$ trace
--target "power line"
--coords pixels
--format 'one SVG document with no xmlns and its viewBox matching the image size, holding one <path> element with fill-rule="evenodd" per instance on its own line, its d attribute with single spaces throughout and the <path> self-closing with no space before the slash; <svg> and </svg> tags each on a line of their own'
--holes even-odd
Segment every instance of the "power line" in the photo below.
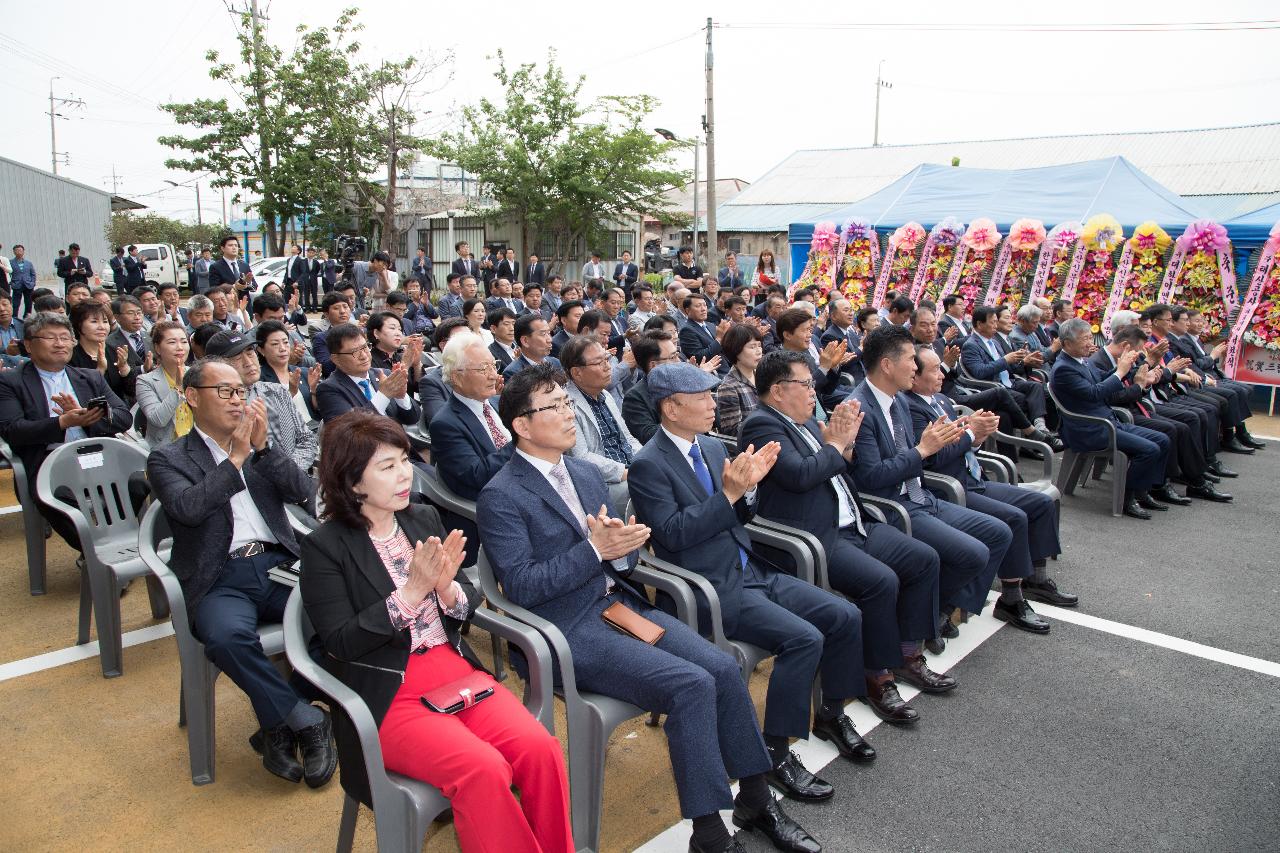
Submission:
<svg viewBox="0 0 1280 853">
<path fill-rule="evenodd" d="M 814 24 L 798 22 L 763 22 L 717 23 L 716 28 L 731 29 L 804 30 L 810 31 L 855 30 L 890 32 L 1033 32 L 1056 33 L 1144 33 L 1217 31 L 1221 32 L 1271 30 L 1280 29 L 1280 20 L 1257 20 L 1253 21 L 1223 21 L 1217 22 L 1097 24 L 995 24 L 899 23 L 828 23 Z"/>
</svg>

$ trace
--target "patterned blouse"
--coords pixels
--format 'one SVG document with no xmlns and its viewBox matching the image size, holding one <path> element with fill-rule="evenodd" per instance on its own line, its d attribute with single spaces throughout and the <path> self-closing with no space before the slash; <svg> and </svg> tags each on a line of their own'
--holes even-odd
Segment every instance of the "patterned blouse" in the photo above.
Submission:
<svg viewBox="0 0 1280 853">
<path fill-rule="evenodd" d="M 456 619 L 465 619 L 469 611 L 467 600 L 459 584 L 454 580 L 455 605 L 450 610 L 439 606 L 435 592 L 430 593 L 416 608 L 408 605 L 399 594 L 408 579 L 414 552 L 414 547 L 402 529 L 397 529 L 396 535 L 384 542 L 369 537 L 397 589 L 385 600 L 391 623 L 397 629 L 409 629 L 411 634 L 410 651 L 424 650 L 449 642 L 440 614 L 442 612 Z"/>
<path fill-rule="evenodd" d="M 749 381 L 734 367 L 726 376 L 716 390 L 717 413 L 716 418 L 716 431 L 729 436 L 738 436 L 742 422 L 760 405 L 754 385 Z"/>
</svg>

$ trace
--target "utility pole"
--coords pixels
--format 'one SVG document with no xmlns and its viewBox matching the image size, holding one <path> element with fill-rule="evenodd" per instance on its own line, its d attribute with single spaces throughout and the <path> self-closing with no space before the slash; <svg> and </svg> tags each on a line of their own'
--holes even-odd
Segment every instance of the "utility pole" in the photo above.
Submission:
<svg viewBox="0 0 1280 853">
<path fill-rule="evenodd" d="M 68 156 L 66 152 L 57 151 L 56 134 L 56 119 L 65 117 L 56 111 L 58 106 L 66 106 L 81 107 L 85 106 L 84 100 L 74 98 L 65 98 L 55 97 L 54 90 L 54 81 L 61 78 L 56 76 L 50 78 L 49 101 L 49 109 L 51 141 L 51 157 L 53 174 L 58 175 L 59 156 Z"/>
<path fill-rule="evenodd" d="M 875 84 L 875 116 L 873 142 L 873 147 L 879 147 L 879 129 L 880 95 L 882 89 L 888 89 L 892 88 L 892 84 L 882 79 L 881 70 L 885 60 L 880 59 L 877 69 L 877 78 Z"/>
<path fill-rule="evenodd" d="M 259 116 L 266 116 L 265 83 L 262 72 L 260 50 L 262 35 L 261 17 L 257 0 L 250 0 L 251 27 L 250 44 L 253 86 Z M 261 207 L 259 211 L 261 219 L 264 257 L 283 248 L 277 239 L 277 232 L 274 209 L 270 213 L 270 217 L 261 217 Z M 271 170 L 270 149 L 264 134 L 260 128 L 259 133 L 259 146 L 260 172 L 264 185 L 269 185 L 269 178 Z M 271 246 L 266 245 L 267 240 L 271 240 Z"/>
<path fill-rule="evenodd" d="M 694 143 L 693 201 L 692 243 L 694 264 L 696 265 L 698 253 L 698 238 L 699 228 L 698 221 L 699 205 L 697 195 L 697 191 L 699 184 L 699 150 L 700 144 L 699 137 L 695 134 Z"/>
<path fill-rule="evenodd" d="M 227 213 L 226 188 L 222 186 L 221 191 L 222 224 L 226 227 L 229 223 Z"/>
<path fill-rule="evenodd" d="M 718 237 L 716 221 L 716 183 L 714 133 L 713 85 L 712 19 L 708 16 L 706 27 L 706 59 L 705 63 L 706 83 L 706 95 L 704 129 L 706 134 L 707 212 L 708 268 L 712 269 L 714 274 L 718 273 Z"/>
<path fill-rule="evenodd" d="M 124 177 L 117 174 L 115 165 L 113 162 L 112 167 L 113 170 L 110 176 L 112 184 L 112 195 L 118 195 L 118 186 Z"/>
</svg>

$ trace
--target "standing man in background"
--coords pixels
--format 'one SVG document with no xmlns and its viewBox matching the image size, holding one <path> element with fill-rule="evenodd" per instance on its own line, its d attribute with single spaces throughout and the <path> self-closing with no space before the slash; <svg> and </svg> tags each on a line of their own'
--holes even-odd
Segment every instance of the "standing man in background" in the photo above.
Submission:
<svg viewBox="0 0 1280 853">
<path fill-rule="evenodd" d="M 240 248 L 238 237 L 228 235 L 222 238 L 220 242 L 221 258 L 211 264 L 208 278 L 210 290 L 225 284 L 233 285 L 251 271 L 247 262 L 239 258 Z"/>
<path fill-rule="evenodd" d="M 68 248 L 69 254 L 59 257 L 56 267 L 56 274 L 63 279 L 64 289 L 71 284 L 79 282 L 87 285 L 93 273 L 92 267 L 89 261 L 80 255 L 80 246 L 76 243 L 71 243 Z"/>
<path fill-rule="evenodd" d="M 25 258 L 25 246 L 16 243 L 13 247 L 14 256 L 10 262 L 9 270 L 10 284 L 14 313 L 18 316 L 24 317 L 31 312 L 33 297 L 33 292 L 36 286 L 36 276 L 33 264 Z"/>
<path fill-rule="evenodd" d="M 613 277 L 616 286 L 622 289 L 626 301 L 630 302 L 632 289 L 638 279 L 639 271 L 638 266 L 632 262 L 632 253 L 628 250 L 624 250 L 621 254 L 621 259 L 615 267 Z"/>
<path fill-rule="evenodd" d="M 136 288 L 145 284 L 145 278 L 146 260 L 140 256 L 137 245 L 129 245 L 128 254 L 124 260 L 127 276 L 125 287 L 125 292 L 131 294 Z"/>
<path fill-rule="evenodd" d="M 118 294 L 123 294 L 127 292 L 128 270 L 127 271 L 125 250 L 123 246 L 117 246 L 115 250 L 115 255 L 109 262 L 109 266 L 112 272 L 113 280 L 113 284 Z"/>
<path fill-rule="evenodd" d="M 540 285 L 544 284 L 546 272 L 545 266 L 541 264 L 538 254 L 530 254 L 526 267 L 524 283 L 526 285 L 536 283 Z"/>
<path fill-rule="evenodd" d="M 422 293 L 429 295 L 434 287 L 434 279 L 432 271 L 432 260 L 428 257 L 426 249 L 419 246 L 416 251 L 416 256 L 411 264 L 410 277 L 420 284 Z"/>
<path fill-rule="evenodd" d="M 209 288 L 209 271 L 212 263 L 211 256 L 211 250 L 207 247 L 202 247 L 198 258 L 194 260 L 189 277 L 189 285 L 193 294 L 204 294 Z"/>
</svg>

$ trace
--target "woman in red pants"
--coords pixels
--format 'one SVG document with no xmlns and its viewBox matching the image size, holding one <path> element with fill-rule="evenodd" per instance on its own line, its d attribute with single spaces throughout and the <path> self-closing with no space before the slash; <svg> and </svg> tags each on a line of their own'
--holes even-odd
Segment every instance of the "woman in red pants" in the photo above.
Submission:
<svg viewBox="0 0 1280 853">
<path fill-rule="evenodd" d="M 402 428 L 390 418 L 357 409 L 327 424 L 319 473 L 326 523 L 303 540 L 301 591 L 306 610 L 323 643 L 335 674 L 363 698 L 379 725 L 379 736 L 386 769 L 436 785 L 451 800 L 459 842 L 464 851 L 570 853 L 574 850 L 568 814 L 568 788 L 560 743 L 504 688 L 487 673 L 459 634 L 480 596 L 457 571 L 463 558 L 464 539 L 457 530 L 447 535 L 434 508 L 408 504 L 411 483 L 410 446 Z M 358 743 L 347 719 L 336 714 L 334 722 L 344 790 L 367 804 L 370 800 Z M 433 710 L 423 702 L 424 695 L 447 708 L 464 685 L 474 695 L 493 689 L 489 696 L 453 714 Z"/>
</svg>

